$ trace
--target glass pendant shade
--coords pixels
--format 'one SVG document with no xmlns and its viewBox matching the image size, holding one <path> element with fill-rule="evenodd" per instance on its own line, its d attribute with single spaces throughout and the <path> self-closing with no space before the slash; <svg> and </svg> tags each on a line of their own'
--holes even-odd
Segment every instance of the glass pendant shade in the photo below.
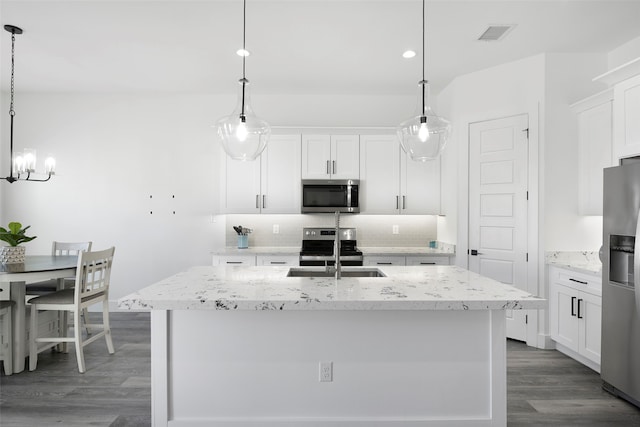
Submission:
<svg viewBox="0 0 640 427">
<path fill-rule="evenodd" d="M 249 81 L 244 78 L 240 80 L 240 90 L 238 99 L 238 103 L 232 114 L 222 118 L 217 122 L 215 126 L 223 147 L 228 156 L 235 160 L 248 161 L 257 159 L 265 148 L 271 133 L 271 128 L 267 122 L 257 117 L 251 108 L 249 90 Z"/>
<path fill-rule="evenodd" d="M 419 82 L 418 106 L 415 115 L 402 123 L 396 129 L 398 138 L 403 149 L 410 157 L 413 161 L 425 161 L 434 159 L 438 157 L 443 149 L 449 137 L 451 129 L 450 122 L 443 118 L 436 115 L 431 109 L 429 105 L 429 83 L 424 80 Z"/>
</svg>

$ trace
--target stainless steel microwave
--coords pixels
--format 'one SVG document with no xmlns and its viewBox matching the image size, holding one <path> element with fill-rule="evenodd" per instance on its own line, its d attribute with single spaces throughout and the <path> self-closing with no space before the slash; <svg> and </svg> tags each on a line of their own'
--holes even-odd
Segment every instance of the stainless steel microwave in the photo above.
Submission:
<svg viewBox="0 0 640 427">
<path fill-rule="evenodd" d="M 302 180 L 302 200 L 301 213 L 331 213 L 338 211 L 345 213 L 360 213 L 359 196 L 359 180 Z"/>
</svg>

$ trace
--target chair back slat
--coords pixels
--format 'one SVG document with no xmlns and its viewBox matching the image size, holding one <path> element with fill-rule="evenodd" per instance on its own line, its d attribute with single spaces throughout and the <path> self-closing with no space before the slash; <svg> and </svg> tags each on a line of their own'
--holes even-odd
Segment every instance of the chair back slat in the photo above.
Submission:
<svg viewBox="0 0 640 427">
<path fill-rule="evenodd" d="M 108 290 L 110 282 L 110 276 L 115 247 L 110 248 L 102 251 L 84 252 L 79 252 L 75 285 L 75 301 L 77 305 L 83 300 L 91 299 L 92 296 L 98 294 L 108 294 Z"/>
<path fill-rule="evenodd" d="M 86 251 L 91 251 L 92 242 L 62 242 L 54 241 L 52 247 L 52 255 L 55 256 L 77 255 L 81 252 Z"/>
</svg>

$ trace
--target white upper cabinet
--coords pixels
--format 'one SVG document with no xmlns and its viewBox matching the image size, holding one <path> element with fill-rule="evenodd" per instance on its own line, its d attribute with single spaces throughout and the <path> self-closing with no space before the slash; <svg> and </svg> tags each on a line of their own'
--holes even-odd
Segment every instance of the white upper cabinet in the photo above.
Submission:
<svg viewBox="0 0 640 427">
<path fill-rule="evenodd" d="M 220 204 L 222 213 L 260 213 L 259 199 L 260 191 L 260 162 L 260 158 L 253 161 L 241 161 L 230 159 L 225 152 L 221 150 L 221 172 L 222 172 L 220 193 L 221 197 Z"/>
<path fill-rule="evenodd" d="M 440 159 L 424 162 L 417 162 L 410 160 L 399 144 L 395 136 L 385 135 L 361 136 L 360 168 L 361 172 L 360 189 L 361 213 L 372 214 L 440 214 Z"/>
<path fill-rule="evenodd" d="M 640 156 L 640 120 L 637 119 L 640 115 L 640 58 L 637 58 L 608 71 L 592 80 L 601 82 L 613 87 L 613 165 L 619 164 L 619 159 Z"/>
<path fill-rule="evenodd" d="M 579 215 L 603 215 L 603 169 L 614 165 L 613 154 L 613 89 L 608 89 L 576 103 L 571 106 L 577 115 L 579 145 L 578 149 L 579 193 Z"/>
<path fill-rule="evenodd" d="M 223 213 L 234 213 L 238 214 L 255 213 L 269 213 L 273 214 L 294 213 L 300 213 L 300 197 L 301 193 L 300 162 L 301 157 L 300 144 L 300 135 L 271 136 L 268 144 L 259 160 L 243 162 L 229 159 L 225 154 L 222 160 L 221 205 Z"/>
<path fill-rule="evenodd" d="M 625 80 L 615 85 L 614 90 L 614 147 L 616 160 L 629 157 L 640 155 L 640 112 L 640 74 L 638 76 Z"/>
<path fill-rule="evenodd" d="M 302 179 L 357 179 L 360 177 L 359 162 L 359 135 L 302 135 Z"/>
<path fill-rule="evenodd" d="M 440 158 L 423 162 L 413 161 L 400 147 L 401 169 L 401 213 L 408 214 L 440 214 Z"/>
<path fill-rule="evenodd" d="M 374 214 L 396 214 L 400 212 L 400 149 L 399 144 L 394 136 L 379 136 L 361 136 L 360 165 L 360 197 L 361 213 Z"/>
</svg>

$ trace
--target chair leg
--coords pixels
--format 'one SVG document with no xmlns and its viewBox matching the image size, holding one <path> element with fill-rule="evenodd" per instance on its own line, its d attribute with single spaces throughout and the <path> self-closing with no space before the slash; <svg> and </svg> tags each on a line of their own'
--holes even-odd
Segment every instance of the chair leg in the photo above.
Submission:
<svg viewBox="0 0 640 427">
<path fill-rule="evenodd" d="M 7 343 L 3 350 L 4 354 L 3 359 L 4 367 L 4 371 L 6 376 L 12 375 L 13 369 L 13 342 L 12 327 L 13 329 L 12 320 L 12 310 L 10 306 L 9 306 L 4 317 L 3 323 L 4 327 L 3 336 Z"/>
<path fill-rule="evenodd" d="M 67 311 L 61 311 L 60 314 L 59 318 L 61 318 L 60 335 L 66 337 L 68 334 L 68 329 L 69 325 L 68 324 L 69 312 Z M 58 346 L 59 351 L 61 351 L 65 353 L 68 353 L 68 344 L 69 343 L 65 342 Z"/>
<path fill-rule="evenodd" d="M 109 305 L 108 300 L 104 299 L 103 302 L 103 326 L 105 333 L 106 344 L 107 344 L 109 354 L 114 354 L 115 350 L 113 345 L 110 327 L 109 318 Z"/>
<path fill-rule="evenodd" d="M 86 306 L 82 311 L 82 315 L 84 324 L 86 325 L 90 323 L 89 314 L 88 308 Z M 91 333 L 90 328 L 87 326 L 85 326 L 85 328 L 87 335 L 90 335 Z"/>
<path fill-rule="evenodd" d="M 76 351 L 76 355 L 78 364 L 78 368 L 80 373 L 85 373 L 85 362 L 84 357 L 81 327 L 81 322 L 80 317 L 81 309 L 77 305 L 74 314 L 74 340 Z"/>
<path fill-rule="evenodd" d="M 30 322 L 29 345 L 29 370 L 31 371 L 35 370 L 37 365 L 38 351 L 38 343 L 35 341 L 38 337 L 38 313 L 37 306 L 32 304 L 30 310 Z"/>
</svg>

